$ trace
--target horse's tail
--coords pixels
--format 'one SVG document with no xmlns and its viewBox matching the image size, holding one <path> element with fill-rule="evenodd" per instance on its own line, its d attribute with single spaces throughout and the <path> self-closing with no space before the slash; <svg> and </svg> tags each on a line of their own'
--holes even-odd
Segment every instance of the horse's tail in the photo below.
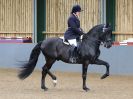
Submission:
<svg viewBox="0 0 133 99">
<path fill-rule="evenodd" d="M 40 47 L 42 43 L 43 42 L 39 42 L 33 49 L 30 55 L 29 61 L 26 63 L 21 67 L 22 69 L 19 74 L 18 76 L 20 79 L 24 79 L 28 77 L 33 71 L 35 67 L 38 60 L 38 58 L 40 54 L 41 50 Z"/>
</svg>

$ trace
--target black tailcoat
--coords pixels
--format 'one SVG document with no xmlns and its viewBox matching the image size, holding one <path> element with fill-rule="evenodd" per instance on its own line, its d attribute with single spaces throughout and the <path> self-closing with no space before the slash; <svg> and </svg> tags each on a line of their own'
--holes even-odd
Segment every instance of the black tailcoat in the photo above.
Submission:
<svg viewBox="0 0 133 99">
<path fill-rule="evenodd" d="M 64 35 L 65 39 L 69 40 L 70 39 L 75 39 L 80 37 L 83 33 L 82 29 L 80 27 L 80 20 L 78 19 L 79 18 L 74 15 L 74 14 L 70 14 L 72 15 L 68 18 L 68 28 L 65 33 Z"/>
</svg>

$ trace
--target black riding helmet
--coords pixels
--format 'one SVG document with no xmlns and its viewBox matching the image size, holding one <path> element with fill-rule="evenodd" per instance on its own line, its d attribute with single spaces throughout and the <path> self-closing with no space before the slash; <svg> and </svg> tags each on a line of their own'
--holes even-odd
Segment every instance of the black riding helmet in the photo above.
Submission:
<svg viewBox="0 0 133 99">
<path fill-rule="evenodd" d="M 80 5 L 74 5 L 72 9 L 71 13 L 74 13 L 83 11 L 83 9 L 82 11 Z"/>
</svg>

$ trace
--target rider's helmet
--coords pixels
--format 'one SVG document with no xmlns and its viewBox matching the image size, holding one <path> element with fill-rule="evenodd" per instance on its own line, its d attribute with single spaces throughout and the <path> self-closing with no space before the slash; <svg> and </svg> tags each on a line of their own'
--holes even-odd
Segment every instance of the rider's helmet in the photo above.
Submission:
<svg viewBox="0 0 133 99">
<path fill-rule="evenodd" d="M 72 9 L 71 13 L 74 13 L 83 11 L 83 9 L 82 11 L 80 5 L 74 5 Z"/>
</svg>

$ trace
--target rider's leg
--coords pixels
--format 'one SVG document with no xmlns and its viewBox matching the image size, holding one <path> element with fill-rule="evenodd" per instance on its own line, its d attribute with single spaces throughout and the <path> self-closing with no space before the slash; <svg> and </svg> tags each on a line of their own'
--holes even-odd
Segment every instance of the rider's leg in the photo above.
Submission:
<svg viewBox="0 0 133 99">
<path fill-rule="evenodd" d="M 67 41 L 71 44 L 69 45 L 73 45 L 72 49 L 71 47 L 70 56 L 70 62 L 75 63 L 76 63 L 77 55 L 77 40 L 76 39 L 72 39 Z"/>
</svg>

